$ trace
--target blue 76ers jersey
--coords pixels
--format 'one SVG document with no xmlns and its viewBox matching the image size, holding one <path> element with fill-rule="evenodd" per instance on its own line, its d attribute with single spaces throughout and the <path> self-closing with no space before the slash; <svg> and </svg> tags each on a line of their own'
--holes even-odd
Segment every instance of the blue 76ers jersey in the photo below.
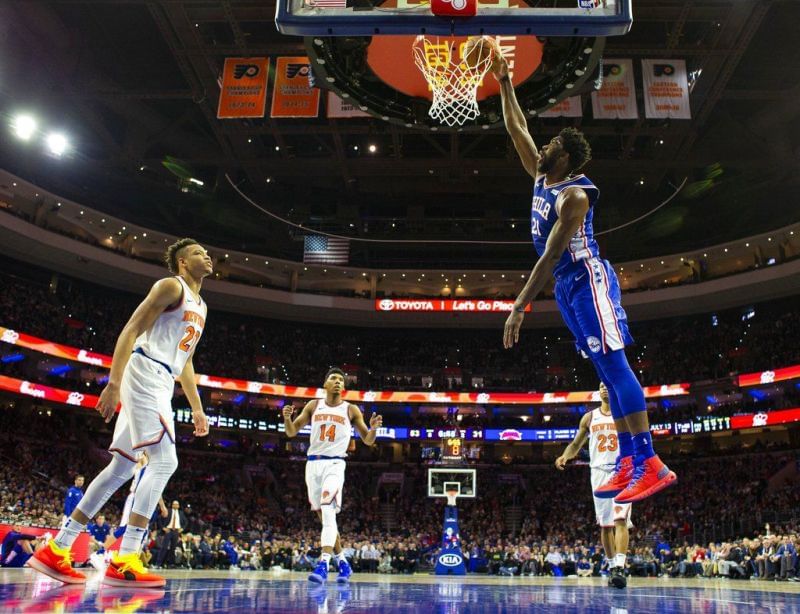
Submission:
<svg viewBox="0 0 800 614">
<path fill-rule="evenodd" d="M 581 187 L 589 199 L 590 206 L 582 225 L 571 239 L 569 245 L 554 269 L 554 276 L 559 277 L 568 271 L 573 263 L 599 256 L 599 248 L 594 238 L 592 225 L 594 206 L 599 197 L 599 189 L 587 178 L 582 174 L 551 185 L 546 185 L 546 175 L 541 175 L 535 180 L 531 212 L 531 232 L 534 246 L 539 256 L 543 255 L 548 237 L 559 215 L 556 205 L 560 192 L 568 187 Z"/>
</svg>

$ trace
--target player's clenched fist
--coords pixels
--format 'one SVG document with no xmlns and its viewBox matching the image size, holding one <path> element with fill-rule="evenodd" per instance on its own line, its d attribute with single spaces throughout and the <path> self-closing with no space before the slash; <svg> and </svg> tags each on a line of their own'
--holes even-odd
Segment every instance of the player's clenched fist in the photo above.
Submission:
<svg viewBox="0 0 800 614">
<path fill-rule="evenodd" d="M 291 420 L 294 412 L 294 406 L 290 404 L 285 406 L 284 407 L 282 411 L 284 419 L 287 420 Z"/>
</svg>

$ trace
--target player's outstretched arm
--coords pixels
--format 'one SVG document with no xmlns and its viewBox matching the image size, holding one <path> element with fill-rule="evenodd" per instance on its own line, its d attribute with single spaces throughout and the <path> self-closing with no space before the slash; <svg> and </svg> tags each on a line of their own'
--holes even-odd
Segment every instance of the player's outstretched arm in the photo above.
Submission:
<svg viewBox="0 0 800 614">
<path fill-rule="evenodd" d="M 504 121 L 505 126 L 512 140 L 525 169 L 531 177 L 535 178 L 538 174 L 539 152 L 527 128 L 527 120 L 518 102 L 510 75 L 508 64 L 495 41 L 488 39 L 494 48 L 495 57 L 491 69 L 501 88 L 501 97 Z"/>
<path fill-rule="evenodd" d="M 580 422 L 578 431 L 572 442 L 567 446 L 561 456 L 556 459 L 555 464 L 556 468 L 563 471 L 567 462 L 577 456 L 581 448 L 585 445 L 589 435 L 589 425 L 591 417 L 591 412 L 587 412 L 582 418 Z"/>
<path fill-rule="evenodd" d="M 283 411 L 284 423 L 286 435 L 291 438 L 295 436 L 303 427 L 310 423 L 316 400 L 307 402 L 300 414 L 293 421 L 292 416 L 295 409 L 293 405 L 285 405 Z"/>
<path fill-rule="evenodd" d="M 359 434 L 366 445 L 371 446 L 374 444 L 377 434 L 377 429 L 382 426 L 382 417 L 374 412 L 370 419 L 369 428 L 365 423 L 363 415 L 360 409 L 355 404 L 349 404 L 349 410 L 351 423 Z"/>
<path fill-rule="evenodd" d="M 560 207 L 559 216 L 549 235 L 544 252 L 534 267 L 528 280 L 516 300 L 512 311 L 506 321 L 504 332 L 504 347 L 509 350 L 519 339 L 519 333 L 524 317 L 524 309 L 541 291 L 552 276 L 554 268 L 567 248 L 570 240 L 577 232 L 584 220 L 589 208 L 589 200 L 585 192 L 579 188 L 571 188 L 563 191 L 556 206 Z"/>
<path fill-rule="evenodd" d="M 108 383 L 100 395 L 96 409 L 104 418 L 106 422 L 110 422 L 116 411 L 119 401 L 119 390 L 124 370 L 132 353 L 136 339 L 153 325 L 158 316 L 168 307 L 174 304 L 180 299 L 182 292 L 182 286 L 176 278 L 165 278 L 155 283 L 146 297 L 133 313 L 121 332 L 116 343 L 112 360 Z"/>
</svg>

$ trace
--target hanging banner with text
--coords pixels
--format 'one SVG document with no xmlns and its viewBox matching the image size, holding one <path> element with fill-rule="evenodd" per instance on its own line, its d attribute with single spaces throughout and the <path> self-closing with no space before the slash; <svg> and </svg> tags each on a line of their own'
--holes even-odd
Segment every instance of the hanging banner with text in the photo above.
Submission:
<svg viewBox="0 0 800 614">
<path fill-rule="evenodd" d="M 481 312 L 488 313 L 511 312 L 514 304 L 514 300 L 476 299 L 427 299 L 402 298 L 398 299 L 375 299 L 375 311 L 446 312 Z M 525 312 L 531 312 L 531 303 L 525 307 Z"/>
<path fill-rule="evenodd" d="M 266 100 L 267 80 L 269 64 L 268 58 L 226 58 L 220 85 L 221 89 L 217 117 L 221 119 L 252 118 L 264 117 Z"/>
<path fill-rule="evenodd" d="M 328 118 L 353 118 L 370 117 L 369 113 L 360 110 L 350 99 L 344 100 L 334 93 L 329 91 L 327 95 L 326 113 Z"/>
<path fill-rule="evenodd" d="M 642 60 L 643 79 L 645 106 L 645 114 L 647 118 L 658 118 L 691 119 L 689 101 L 686 65 L 685 60 Z"/>
<path fill-rule="evenodd" d="M 574 96 L 565 99 L 557 103 L 545 111 L 541 112 L 538 116 L 542 117 L 582 117 L 582 111 L 581 96 Z"/>
<path fill-rule="evenodd" d="M 317 117 L 319 108 L 320 90 L 311 86 L 309 79 L 310 75 L 310 64 L 308 58 L 303 56 L 277 57 L 276 65 L 275 82 L 271 110 L 271 117 L 275 118 L 288 117 Z"/>
<path fill-rule="evenodd" d="M 604 59 L 602 64 L 603 78 L 601 89 L 591 93 L 593 116 L 597 119 L 638 119 L 638 113 L 636 101 L 632 59 Z"/>
</svg>

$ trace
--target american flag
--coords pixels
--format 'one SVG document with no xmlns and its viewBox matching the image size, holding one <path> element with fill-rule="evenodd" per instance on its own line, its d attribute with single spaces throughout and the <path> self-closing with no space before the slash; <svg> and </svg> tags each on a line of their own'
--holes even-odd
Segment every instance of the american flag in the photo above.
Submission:
<svg viewBox="0 0 800 614">
<path fill-rule="evenodd" d="M 306 235 L 304 238 L 304 254 L 303 259 L 304 263 L 319 264 L 327 264 L 336 265 L 347 264 L 349 259 L 349 241 L 345 239 L 334 238 L 321 235 Z"/>
<path fill-rule="evenodd" d="M 322 9 L 331 8 L 347 8 L 348 0 L 306 0 L 305 4 L 310 8 L 318 8 Z"/>
</svg>

